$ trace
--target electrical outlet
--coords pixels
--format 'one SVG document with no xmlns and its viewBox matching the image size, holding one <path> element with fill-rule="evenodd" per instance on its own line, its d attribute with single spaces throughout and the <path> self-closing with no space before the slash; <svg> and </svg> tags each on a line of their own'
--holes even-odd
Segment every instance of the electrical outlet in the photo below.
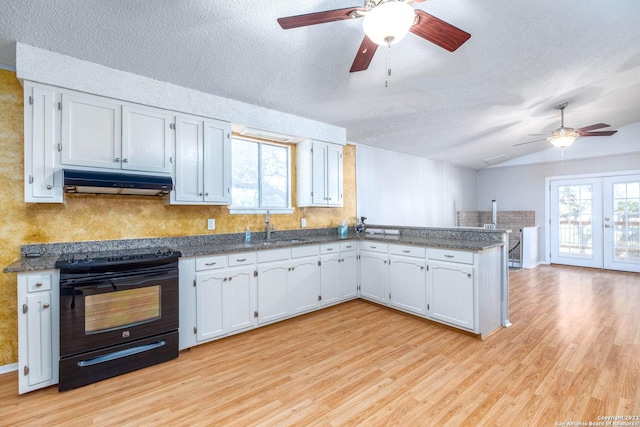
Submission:
<svg viewBox="0 0 640 427">
<path fill-rule="evenodd" d="M 307 218 L 302 218 L 301 221 L 301 227 L 303 228 L 307 226 L 306 219 Z"/>
<path fill-rule="evenodd" d="M 208 219 L 207 224 L 207 229 L 210 230 L 215 230 L 215 219 Z"/>
</svg>

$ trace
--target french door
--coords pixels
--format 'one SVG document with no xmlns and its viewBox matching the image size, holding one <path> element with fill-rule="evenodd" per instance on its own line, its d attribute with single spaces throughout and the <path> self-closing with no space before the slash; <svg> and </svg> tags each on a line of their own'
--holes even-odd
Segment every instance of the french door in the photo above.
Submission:
<svg viewBox="0 0 640 427">
<path fill-rule="evenodd" d="M 599 177 L 552 180 L 550 188 L 550 229 L 551 263 L 616 270 L 640 272 L 640 175 L 623 175 L 612 177 Z"/>
</svg>

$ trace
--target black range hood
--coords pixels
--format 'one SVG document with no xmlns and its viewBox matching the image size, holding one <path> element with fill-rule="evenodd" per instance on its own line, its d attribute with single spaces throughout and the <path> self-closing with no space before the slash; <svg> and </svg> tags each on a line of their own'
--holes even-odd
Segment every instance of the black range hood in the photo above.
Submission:
<svg viewBox="0 0 640 427">
<path fill-rule="evenodd" d="M 64 191 L 70 193 L 106 194 L 123 195 L 135 195 L 160 196 L 168 194 L 173 188 L 172 180 L 170 176 L 162 175 L 139 175 L 116 172 L 102 172 L 75 170 L 69 170 L 65 169 L 63 173 L 64 177 L 63 184 Z"/>
</svg>

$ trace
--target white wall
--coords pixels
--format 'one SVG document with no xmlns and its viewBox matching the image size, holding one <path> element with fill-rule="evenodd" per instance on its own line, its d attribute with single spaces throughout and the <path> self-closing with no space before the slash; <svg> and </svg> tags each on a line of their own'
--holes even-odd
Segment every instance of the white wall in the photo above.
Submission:
<svg viewBox="0 0 640 427">
<path fill-rule="evenodd" d="M 640 169 L 640 153 L 625 155 L 537 164 L 505 167 L 495 167 L 483 169 L 478 172 L 478 210 L 491 210 L 491 199 L 497 200 L 498 210 L 535 210 L 536 224 L 540 226 L 540 260 L 546 260 L 545 251 L 546 243 L 545 234 L 547 230 L 548 220 L 545 209 L 545 178 L 550 177 L 573 175 L 592 174 L 634 170 Z M 560 156 L 559 149 L 556 156 Z"/>
<path fill-rule="evenodd" d="M 456 210 L 477 210 L 477 171 L 430 160 L 369 147 L 357 145 L 356 154 L 357 207 L 358 217 L 366 216 L 369 224 L 430 227 L 451 227 L 456 225 Z"/>
</svg>

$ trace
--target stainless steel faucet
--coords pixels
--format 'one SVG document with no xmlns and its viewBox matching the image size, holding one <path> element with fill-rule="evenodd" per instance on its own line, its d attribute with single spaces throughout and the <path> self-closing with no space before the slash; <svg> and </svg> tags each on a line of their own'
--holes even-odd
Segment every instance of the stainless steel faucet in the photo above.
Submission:
<svg viewBox="0 0 640 427">
<path fill-rule="evenodd" d="M 265 217 L 266 229 L 266 239 L 269 240 L 271 239 L 271 233 L 272 229 L 270 225 L 270 217 L 269 210 L 267 210 L 266 213 Z"/>
</svg>

